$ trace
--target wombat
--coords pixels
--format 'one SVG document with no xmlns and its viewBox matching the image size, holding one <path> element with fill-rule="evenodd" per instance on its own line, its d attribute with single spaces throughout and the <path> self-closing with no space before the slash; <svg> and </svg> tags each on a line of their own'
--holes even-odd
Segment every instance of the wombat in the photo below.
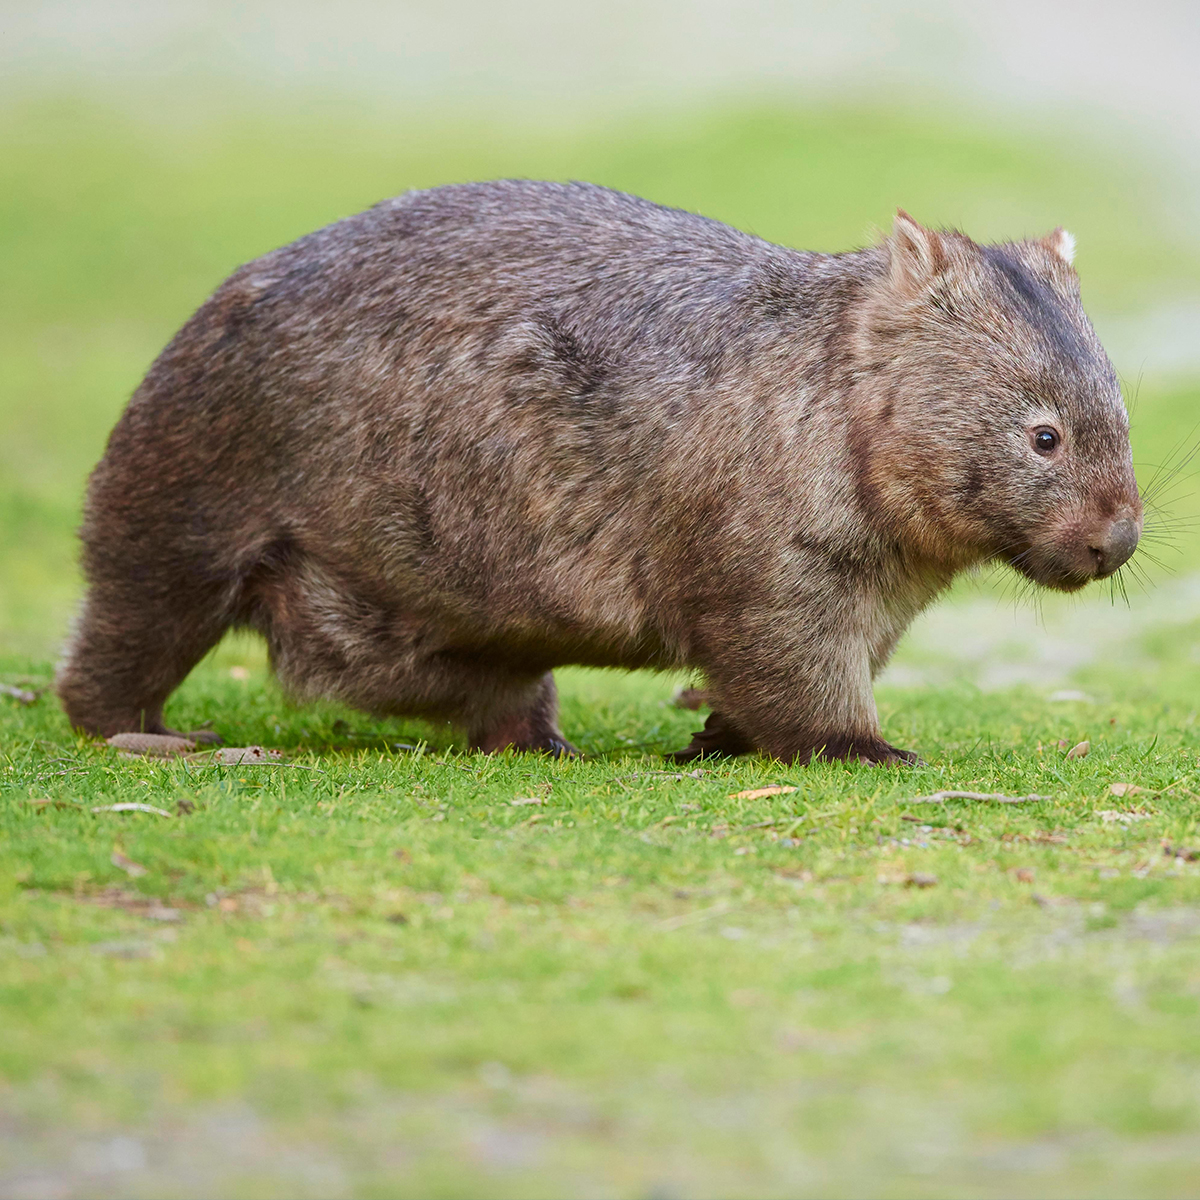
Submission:
<svg viewBox="0 0 1200 1200">
<path fill-rule="evenodd" d="M 588 184 L 504 181 L 411 192 L 302 238 L 237 270 L 178 332 L 131 399 L 90 482 L 81 539 L 88 591 L 56 685 L 72 724 L 90 733 L 163 732 L 163 702 L 231 626 L 260 631 L 282 684 L 297 698 L 331 697 L 376 714 L 420 715 L 459 723 L 477 750 L 572 751 L 558 727 L 554 666 L 690 668 L 702 673 L 714 713 L 679 758 L 758 750 L 782 759 L 847 758 L 879 763 L 912 760 L 881 737 L 871 685 L 907 625 L 961 570 L 989 560 L 1007 563 L 1036 583 L 1068 592 L 1117 571 L 1137 546 L 1142 520 L 1124 409 L 1114 372 L 1081 307 L 1069 233 L 994 245 L 923 227 L 901 211 L 882 244 L 837 255 L 785 249 L 712 220 Z"/>
</svg>

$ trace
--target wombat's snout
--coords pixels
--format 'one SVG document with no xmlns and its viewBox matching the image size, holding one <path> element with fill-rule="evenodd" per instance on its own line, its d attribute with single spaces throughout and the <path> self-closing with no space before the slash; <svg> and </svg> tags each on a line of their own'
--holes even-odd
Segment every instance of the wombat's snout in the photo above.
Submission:
<svg viewBox="0 0 1200 1200">
<path fill-rule="evenodd" d="M 1088 551 L 1093 561 L 1095 578 L 1105 578 L 1116 572 L 1132 555 L 1138 544 L 1140 536 L 1140 523 L 1129 517 L 1123 517 L 1109 522 L 1094 533 L 1088 541 Z"/>
<path fill-rule="evenodd" d="M 1110 577 L 1129 560 L 1138 545 L 1141 529 L 1141 505 L 1137 502 L 1119 507 L 1116 515 L 1089 521 L 1080 513 L 1067 514 L 1061 525 L 1012 561 L 1012 565 L 1040 585 L 1071 593 L 1094 581 Z"/>
</svg>

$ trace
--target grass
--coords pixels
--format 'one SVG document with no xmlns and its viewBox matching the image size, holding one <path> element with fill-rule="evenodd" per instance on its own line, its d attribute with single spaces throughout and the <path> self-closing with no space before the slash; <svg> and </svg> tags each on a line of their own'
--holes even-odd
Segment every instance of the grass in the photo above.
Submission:
<svg viewBox="0 0 1200 1200">
<path fill-rule="evenodd" d="M 923 753 L 929 766 L 903 771 L 828 764 L 802 769 L 754 757 L 672 772 L 659 754 L 684 743 L 698 718 L 669 705 L 676 679 L 562 671 L 563 728 L 586 757 L 473 756 L 444 728 L 373 720 L 332 706 L 289 707 L 252 642 L 227 641 L 198 668 L 168 708 L 177 727 L 214 721 L 230 742 L 282 748 L 285 764 L 248 768 L 126 759 L 72 734 L 49 694 L 28 706 L 0 696 L 0 1185 L 3 1195 L 461 1196 L 1192 1195 L 1200 1137 L 1200 863 L 1174 851 L 1200 850 L 1200 771 L 1193 670 L 1200 624 L 1139 631 L 1128 658 L 1079 669 L 1091 701 L 1052 701 L 1033 688 L 984 693 L 966 684 L 879 692 L 886 736 Z M 1036 145 L 892 113 L 766 110 L 684 117 L 584 134 L 407 128 L 367 112 L 136 120 L 92 101 L 33 100 L 0 112 L 0 353 L 6 366 L 0 404 L 0 682 L 42 687 L 77 589 L 71 540 L 83 480 L 128 392 L 175 326 L 234 263 L 405 186 L 497 174 L 584 176 L 706 211 L 796 245 L 848 246 L 897 204 L 986 236 L 1070 226 L 1080 237 L 1086 294 L 1111 307 L 1180 290 L 1196 265 L 1175 247 L 1151 185 Z M 1193 423 L 1194 383 L 1147 380 L 1134 415 L 1138 459 L 1161 462 Z M 943 788 L 1047 797 L 1019 805 L 915 800 Z M 1181 570 L 1200 565 L 1193 531 L 1176 535 Z M 775 783 L 796 788 L 754 800 L 736 794 Z M 92 810 L 128 801 L 172 814 Z M 1069 761 L 1064 748 L 1087 739 L 1092 752 Z"/>
<path fill-rule="evenodd" d="M 804 770 L 753 758 L 676 776 L 651 752 L 680 743 L 696 718 L 668 707 L 669 683 L 565 672 L 566 726 L 584 745 L 583 762 L 468 755 L 428 728 L 374 722 L 329 708 L 289 710 L 247 646 L 224 648 L 189 680 L 175 707 L 183 723 L 217 712 L 226 731 L 287 750 L 290 765 L 242 769 L 129 760 L 69 736 L 47 702 L 7 713 L 0 904 L 4 1103 L 16 1124 L 6 1153 L 30 1176 L 59 1177 L 79 1146 L 131 1141 L 147 1158 L 141 1171 L 67 1171 L 76 1194 L 636 1195 L 1189 1194 L 1197 1151 L 1200 868 L 1161 849 L 1200 847 L 1196 722 L 1117 696 L 1065 707 L 1029 694 L 884 696 L 887 730 L 930 755 L 931 766 L 905 772 L 825 764 Z M 912 801 L 945 786 L 1049 797 L 1020 806 Z M 93 813 L 91 807 L 131 801 L 176 815 Z M 731 794 L 773 783 L 798 790 L 751 801 Z M 216 1154 L 226 1122 L 241 1130 L 236 1154 Z M 1086 737 L 1093 752 L 1072 762 L 1057 745 Z M 1113 799 L 1111 782 L 1138 782 L 1147 792 Z"/>
</svg>

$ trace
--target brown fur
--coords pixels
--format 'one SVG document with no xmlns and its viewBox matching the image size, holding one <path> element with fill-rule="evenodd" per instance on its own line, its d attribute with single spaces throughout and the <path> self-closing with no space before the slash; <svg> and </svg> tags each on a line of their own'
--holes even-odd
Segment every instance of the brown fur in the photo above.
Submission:
<svg viewBox="0 0 1200 1200">
<path fill-rule="evenodd" d="M 499 182 L 410 193 L 301 239 L 238 270 L 177 334 L 129 403 L 91 480 L 82 535 L 89 589 L 57 683 L 70 720 L 90 733 L 160 732 L 167 697 L 230 626 L 260 630 L 282 683 L 298 698 L 330 696 L 367 710 L 458 721 L 476 748 L 570 749 L 558 729 L 551 668 L 564 664 L 699 669 L 716 712 L 684 755 L 758 749 L 791 761 L 819 754 L 889 762 L 903 756 L 880 737 L 870 683 L 912 618 L 966 566 L 1006 560 L 1039 583 L 1070 590 L 1121 565 L 1141 527 L 1125 415 L 1114 374 L 1080 307 L 1067 234 L 991 247 L 923 229 L 902 213 L 885 244 L 839 256 L 791 251 L 703 218 L 588 185 Z M 1062 436 L 1053 456 L 1034 451 L 1032 431 L 1052 424 Z"/>
</svg>

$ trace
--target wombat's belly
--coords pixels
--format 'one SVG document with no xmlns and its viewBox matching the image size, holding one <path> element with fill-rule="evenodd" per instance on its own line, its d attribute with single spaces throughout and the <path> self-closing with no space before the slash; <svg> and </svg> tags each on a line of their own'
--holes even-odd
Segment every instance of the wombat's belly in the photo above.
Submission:
<svg viewBox="0 0 1200 1200">
<path fill-rule="evenodd" d="M 553 528 L 527 530 L 524 536 L 500 535 L 508 514 L 495 511 L 479 526 L 460 518 L 443 526 L 444 537 L 426 536 L 414 547 L 411 510 L 395 510 L 384 524 L 349 525 L 343 516 L 321 524 L 309 519 L 290 545 L 284 565 L 247 581 L 247 609 L 268 614 L 279 634 L 301 640 L 322 638 L 331 629 L 348 642 L 347 661 L 394 654 L 397 645 L 419 646 L 421 653 L 489 663 L 521 672 L 540 672 L 568 663 L 608 667 L 672 667 L 686 660 L 686 639 L 677 616 L 649 602 L 652 580 L 639 577 L 640 556 L 618 546 L 591 543 L 585 552 L 556 545 Z"/>
</svg>

